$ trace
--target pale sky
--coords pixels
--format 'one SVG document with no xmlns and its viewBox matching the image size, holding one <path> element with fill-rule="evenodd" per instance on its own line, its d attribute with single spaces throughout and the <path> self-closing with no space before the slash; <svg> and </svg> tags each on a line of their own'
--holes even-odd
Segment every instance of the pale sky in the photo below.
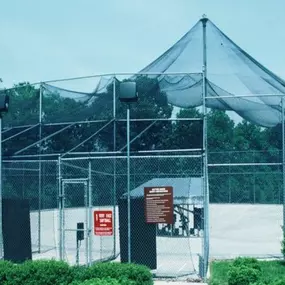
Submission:
<svg viewBox="0 0 285 285">
<path fill-rule="evenodd" d="M 83 76 L 103 73 L 136 72 L 143 68 L 159 56 L 179 39 L 205 14 L 229 37 L 242 48 L 275 73 L 285 79 L 285 0 L 149 0 L 16 0 L 0 0 L 1 15 L 0 20 L 0 76 L 3 80 L 2 87 L 10 88 L 14 84 L 22 81 L 37 82 L 60 78 Z"/>
</svg>

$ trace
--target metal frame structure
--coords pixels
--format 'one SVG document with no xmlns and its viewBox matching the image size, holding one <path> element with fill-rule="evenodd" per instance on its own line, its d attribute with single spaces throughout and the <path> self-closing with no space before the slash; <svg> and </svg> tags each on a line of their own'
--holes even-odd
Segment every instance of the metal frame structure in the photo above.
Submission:
<svg viewBox="0 0 285 285">
<path fill-rule="evenodd" d="M 105 74 L 101 75 L 95 75 L 82 77 L 52 80 L 34 84 L 40 84 L 39 122 L 35 125 L 29 125 L 15 128 L 26 128 L 5 139 L 4 141 L 14 138 L 34 128 L 39 127 L 39 140 L 36 142 L 16 152 L 14 158 L 16 159 L 29 158 L 39 158 L 39 198 L 42 194 L 42 162 L 43 158 L 55 157 L 58 161 L 58 182 L 59 204 L 61 210 L 64 206 L 62 187 L 62 161 L 66 161 L 74 159 L 89 159 L 93 156 L 97 158 L 112 158 L 114 167 L 113 174 L 114 197 L 116 197 L 116 174 L 117 158 L 126 155 L 125 150 L 126 146 L 117 151 L 116 131 L 117 133 L 117 122 L 125 122 L 126 119 L 116 119 L 116 74 Z M 80 121 L 76 122 L 54 123 L 44 124 L 42 120 L 42 99 L 43 95 L 41 83 L 51 83 L 99 77 L 100 76 L 113 76 L 113 118 L 109 120 Z M 201 20 L 203 27 L 203 66 L 201 66 L 201 71 L 194 74 L 202 74 L 202 86 L 203 144 L 202 150 L 198 149 L 176 150 L 144 151 L 138 151 L 137 156 L 147 157 L 153 154 L 170 153 L 174 152 L 179 153 L 202 151 L 203 163 L 203 170 L 204 212 L 204 227 L 203 250 L 203 266 L 202 275 L 206 278 L 208 266 L 210 241 L 209 236 L 209 196 L 208 167 L 219 166 L 225 166 L 228 164 L 208 164 L 207 127 L 207 100 L 217 99 L 221 97 L 208 97 L 207 88 L 207 18 L 204 16 Z M 41 143 L 45 140 L 52 137 L 73 126 L 78 123 L 84 124 L 95 123 L 104 123 L 104 126 L 99 129 L 85 140 L 65 153 L 61 154 L 42 154 L 41 149 Z M 76 149 L 106 128 L 106 127 L 113 123 L 113 142 L 114 146 L 113 151 L 107 152 L 75 152 Z M 260 94 L 256 95 L 250 94 L 239 94 L 241 95 L 225 96 L 225 98 L 248 97 L 277 96 L 281 98 L 282 126 L 282 163 L 274 163 L 274 165 L 282 165 L 283 169 L 283 232 L 285 236 L 285 147 L 284 98 L 285 94 Z M 169 120 L 183 121 L 202 120 L 195 118 L 178 118 L 162 119 L 155 118 L 151 119 L 130 119 L 130 122 L 137 121 L 150 121 L 149 126 L 142 131 L 137 137 L 131 139 L 131 143 L 135 141 L 141 134 L 149 129 L 155 122 Z M 42 138 L 42 129 L 43 125 L 49 126 L 54 125 L 63 126 L 61 129 L 51 134 L 46 137 Z M 178 73 L 118 73 L 117 75 L 129 76 L 142 75 L 185 75 L 186 73 L 180 72 Z M 32 155 L 20 155 L 21 153 L 35 145 L 39 145 L 39 153 Z M 60 239 L 61 241 L 59 245 L 60 259 L 64 259 L 64 234 L 61 230 Z M 39 240 L 38 251 L 41 251 L 40 229 L 41 225 L 41 204 L 39 201 L 39 219 L 38 223 L 39 231 Z M 91 163 L 89 163 L 88 171 L 89 179 L 89 191 L 92 192 L 91 178 L 92 174 Z M 114 235 L 114 256 L 116 252 L 116 235 Z M 114 220 L 117 220 L 115 208 L 116 201 L 114 199 Z M 63 223 L 63 217 L 61 212 L 59 220 Z M 92 261 L 91 254 L 87 260 Z M 89 208 L 92 203 L 89 199 Z M 92 219 L 87 222 L 92 224 Z M 243 166 L 249 164 L 239 164 Z"/>
<path fill-rule="evenodd" d="M 139 121 L 144 122 L 150 122 L 135 138 L 129 138 L 131 144 L 137 140 L 140 136 L 151 128 L 156 122 L 163 121 L 184 121 L 184 122 L 205 120 L 206 116 L 202 118 L 157 118 L 135 119 L 117 119 L 116 116 L 116 82 L 117 80 L 114 74 L 113 81 L 113 118 L 109 120 L 96 120 L 91 122 L 105 124 L 94 133 L 74 147 L 64 153 L 58 154 L 42 154 L 40 150 L 41 144 L 44 140 L 51 138 L 73 126 L 79 122 L 62 123 L 54 123 L 44 124 L 42 120 L 42 106 L 43 102 L 42 98 L 43 94 L 41 85 L 40 87 L 40 105 L 39 124 L 36 125 L 39 127 L 39 140 L 17 151 L 14 156 L 14 159 L 38 159 L 39 163 L 39 189 L 38 194 L 40 200 L 42 195 L 42 159 L 57 158 L 58 162 L 58 182 L 59 204 L 60 241 L 59 242 L 59 256 L 61 260 L 64 260 L 65 253 L 64 246 L 65 235 L 64 232 L 64 216 L 63 212 L 64 206 L 64 198 L 63 187 L 64 179 L 62 175 L 62 165 L 70 160 L 79 159 L 90 160 L 91 157 L 97 157 L 95 159 L 112 158 L 114 166 L 113 178 L 114 193 L 113 197 L 116 198 L 116 167 L 117 159 L 124 158 L 129 150 L 129 145 L 127 144 L 118 150 L 116 147 L 116 138 L 117 122 L 123 122 L 130 123 Z M 113 151 L 103 152 L 76 152 L 76 149 L 98 134 L 113 123 L 113 139 L 114 147 Z M 177 157 L 177 153 L 183 154 L 198 152 L 205 152 L 205 140 L 203 139 L 203 149 L 163 150 L 154 151 L 150 150 L 140 151 L 136 152 L 136 158 L 142 157 L 145 158 L 150 157 L 154 154 L 158 157 Z M 60 129 L 45 137 L 42 137 L 42 127 L 45 125 L 63 125 Z M 38 252 L 41 252 L 40 228 L 41 226 L 41 203 L 39 200 L 38 219 Z M 39 146 L 39 154 L 27 155 L 21 153 L 35 146 Z M 36 127 L 34 126 L 27 126 L 27 128 L 12 136 L 6 139 L 12 139 Z M 114 234 L 114 258 L 116 255 L 117 249 L 116 251 L 117 236 Z M 114 199 L 114 207 L 113 211 L 114 215 L 114 223 L 117 219 L 116 214 L 116 202 Z M 162 73 L 159 75 L 168 75 L 185 74 L 185 73 Z M 92 176 L 91 162 L 89 168 L 89 175 Z M 207 175 L 203 174 L 204 180 L 205 182 L 207 179 Z M 93 188 L 91 184 L 92 179 L 90 179 L 89 188 Z M 88 261 L 92 260 L 92 256 L 88 256 Z M 79 123 L 85 124 L 90 123 L 85 121 Z M 203 133 L 203 137 L 206 127 L 203 123 L 204 128 Z M 91 242 L 89 239 L 89 248 Z M 90 219 L 89 224 L 93 221 Z M 202 157 L 206 158 L 206 154 Z M 129 172 L 127 176 L 131 176 Z M 149 75 L 147 72 L 145 75 Z"/>
</svg>

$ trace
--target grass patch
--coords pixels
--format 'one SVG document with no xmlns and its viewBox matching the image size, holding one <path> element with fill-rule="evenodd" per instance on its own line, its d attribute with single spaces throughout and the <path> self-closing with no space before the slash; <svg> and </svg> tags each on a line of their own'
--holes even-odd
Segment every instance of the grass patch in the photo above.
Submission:
<svg viewBox="0 0 285 285">
<path fill-rule="evenodd" d="M 263 283 L 268 283 L 273 281 L 277 279 L 284 278 L 285 276 L 285 262 L 283 261 L 259 261 L 258 264 L 259 264 L 261 269 L 260 276 L 259 280 Z M 214 284 L 225 285 L 229 284 L 228 283 L 228 273 L 230 269 L 230 267 L 233 263 L 233 261 L 215 261 L 211 263 L 210 268 L 210 272 L 211 276 L 210 278 L 210 282 Z"/>
</svg>

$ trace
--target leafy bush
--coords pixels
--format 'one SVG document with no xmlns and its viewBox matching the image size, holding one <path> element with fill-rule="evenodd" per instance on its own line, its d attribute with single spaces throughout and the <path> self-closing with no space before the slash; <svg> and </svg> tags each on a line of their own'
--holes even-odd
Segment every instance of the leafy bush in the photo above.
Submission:
<svg viewBox="0 0 285 285">
<path fill-rule="evenodd" d="M 107 277 L 105 278 L 101 278 L 103 279 L 98 278 L 82 281 L 75 281 L 70 284 L 72 285 L 130 285 L 135 284 L 134 282 L 129 280 L 125 279 L 118 280 L 113 278 Z"/>
<path fill-rule="evenodd" d="M 228 273 L 228 285 L 249 285 L 249 284 L 257 282 L 259 277 L 260 271 L 251 267 L 248 267 L 244 265 L 239 265 L 237 266 L 231 266 L 231 267 Z"/>
<path fill-rule="evenodd" d="M 20 265 L 15 265 L 7 272 L 6 277 L 6 281 L 3 282 L 3 285 L 37 285 L 41 284 L 48 285 L 67 285 L 73 281 L 73 272 L 69 265 L 63 262 L 56 261 L 52 260 L 48 261 L 42 261 L 28 261 Z"/>
<path fill-rule="evenodd" d="M 253 258 L 245 258 L 239 257 L 235 259 L 232 265 L 232 266 L 237 267 L 241 267 L 243 266 L 261 271 L 261 269 L 260 264 L 259 264 L 257 259 Z"/>
<path fill-rule="evenodd" d="M 271 283 L 270 285 L 285 285 L 285 278 L 280 278 L 282 279 L 278 279 Z"/>
<path fill-rule="evenodd" d="M 208 284 L 211 285 L 220 285 L 220 282 L 219 281 L 214 279 L 210 279 Z"/>
<path fill-rule="evenodd" d="M 53 260 L 46 261 L 40 260 L 42 261 L 27 261 L 22 264 L 16 265 L 6 261 L 0 263 L 0 285 L 66 285 L 70 284 L 77 285 L 81 284 L 86 285 L 103 285 L 107 284 L 114 285 L 151 285 L 153 284 L 151 272 L 147 267 L 139 265 L 115 263 L 101 263 L 95 264 L 90 267 L 86 267 L 82 266 L 78 267 L 70 267 L 67 263 Z"/>
<path fill-rule="evenodd" d="M 7 282 L 7 275 L 9 275 L 14 265 L 10 262 L 6 261 L 0 261 L 0 284 L 3 284 L 6 280 Z"/>
<path fill-rule="evenodd" d="M 75 280 L 83 281 L 92 279 L 97 278 L 102 279 L 108 277 L 114 278 L 122 282 L 126 279 L 132 281 L 134 285 L 153 285 L 152 275 L 149 269 L 145 266 L 132 264 L 112 263 L 97 263 L 87 268 L 85 267 L 74 267 L 74 272 Z"/>
</svg>

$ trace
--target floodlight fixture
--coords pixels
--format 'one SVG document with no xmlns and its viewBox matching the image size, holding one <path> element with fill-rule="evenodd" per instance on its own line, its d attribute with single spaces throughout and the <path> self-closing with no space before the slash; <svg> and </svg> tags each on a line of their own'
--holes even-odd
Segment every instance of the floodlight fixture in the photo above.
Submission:
<svg viewBox="0 0 285 285">
<path fill-rule="evenodd" d="M 138 95 L 137 91 L 136 82 L 135 82 L 128 81 L 120 83 L 119 101 L 127 103 L 137 102 L 138 100 Z"/>
</svg>

